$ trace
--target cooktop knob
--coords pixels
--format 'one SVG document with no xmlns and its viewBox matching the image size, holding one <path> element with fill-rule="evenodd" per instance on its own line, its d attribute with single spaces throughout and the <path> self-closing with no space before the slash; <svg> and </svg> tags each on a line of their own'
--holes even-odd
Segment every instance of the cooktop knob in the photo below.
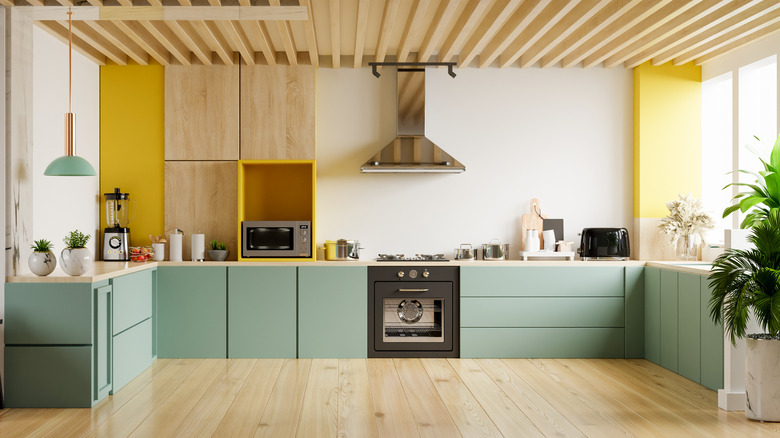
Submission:
<svg viewBox="0 0 780 438">
<path fill-rule="evenodd" d="M 430 273 L 427 269 L 425 270 L 424 270 L 422 274 L 424 278 L 428 278 L 430 274 Z"/>
<path fill-rule="evenodd" d="M 415 270 L 413 269 L 409 271 L 409 277 L 413 279 L 417 278 L 418 274 L 419 273 Z"/>
<path fill-rule="evenodd" d="M 397 275 L 399 278 L 403 278 L 405 274 L 404 271 L 399 271 L 397 274 Z"/>
</svg>

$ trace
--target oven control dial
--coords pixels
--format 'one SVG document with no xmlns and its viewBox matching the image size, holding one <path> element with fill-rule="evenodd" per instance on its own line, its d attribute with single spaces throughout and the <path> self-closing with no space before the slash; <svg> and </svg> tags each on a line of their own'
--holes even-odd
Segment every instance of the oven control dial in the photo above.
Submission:
<svg viewBox="0 0 780 438">
<path fill-rule="evenodd" d="M 399 271 L 397 274 L 397 275 L 399 278 L 403 278 L 405 274 L 404 271 Z"/>
<path fill-rule="evenodd" d="M 409 271 L 409 277 L 413 279 L 417 278 L 418 274 L 417 270 L 412 269 L 412 270 Z"/>
<path fill-rule="evenodd" d="M 424 278 L 428 278 L 430 274 L 430 273 L 427 269 L 425 270 L 424 270 L 422 274 Z"/>
</svg>

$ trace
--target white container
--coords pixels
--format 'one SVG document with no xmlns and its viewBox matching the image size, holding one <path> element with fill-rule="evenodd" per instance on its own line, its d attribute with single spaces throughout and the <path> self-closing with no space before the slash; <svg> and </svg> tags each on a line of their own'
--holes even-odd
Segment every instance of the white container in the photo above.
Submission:
<svg viewBox="0 0 780 438">
<path fill-rule="evenodd" d="M 165 244 L 163 243 L 152 243 L 152 246 L 154 253 L 152 260 L 155 261 L 163 261 L 165 257 Z"/>
<path fill-rule="evenodd" d="M 191 239 L 191 261 L 205 261 L 205 234 L 192 234 Z"/>
<path fill-rule="evenodd" d="M 780 340 L 756 339 L 746 338 L 746 366 L 745 389 L 746 400 L 745 413 L 747 417 L 754 420 L 776 422 L 780 421 L 780 368 L 777 364 L 780 353 Z"/>
<path fill-rule="evenodd" d="M 556 242 L 555 235 L 555 230 L 544 230 L 542 233 L 544 249 L 546 251 L 555 251 Z"/>
<path fill-rule="evenodd" d="M 176 233 L 169 235 L 170 251 L 169 260 L 173 262 L 176 261 L 182 261 L 182 242 L 183 234 Z"/>
<path fill-rule="evenodd" d="M 524 251 L 527 252 L 538 252 L 541 248 L 541 244 L 539 236 L 539 231 L 535 229 L 526 230 L 526 235 Z"/>
</svg>

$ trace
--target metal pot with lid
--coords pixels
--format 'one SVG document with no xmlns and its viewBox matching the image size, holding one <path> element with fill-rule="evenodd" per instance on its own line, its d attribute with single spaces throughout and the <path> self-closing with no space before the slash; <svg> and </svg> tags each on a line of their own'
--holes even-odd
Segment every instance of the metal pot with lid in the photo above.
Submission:
<svg viewBox="0 0 780 438">
<path fill-rule="evenodd" d="M 352 240 L 340 239 L 336 241 L 325 241 L 325 260 L 334 261 L 359 260 L 359 250 L 361 249 L 357 240 Z"/>
<path fill-rule="evenodd" d="M 507 260 L 509 255 L 509 244 L 503 244 L 497 239 L 493 239 L 487 244 L 483 244 L 482 247 L 483 260 Z"/>
<path fill-rule="evenodd" d="M 455 259 L 458 260 L 476 260 L 478 257 L 478 248 L 473 248 L 471 244 L 466 243 L 462 243 L 456 250 L 456 254 Z"/>
</svg>

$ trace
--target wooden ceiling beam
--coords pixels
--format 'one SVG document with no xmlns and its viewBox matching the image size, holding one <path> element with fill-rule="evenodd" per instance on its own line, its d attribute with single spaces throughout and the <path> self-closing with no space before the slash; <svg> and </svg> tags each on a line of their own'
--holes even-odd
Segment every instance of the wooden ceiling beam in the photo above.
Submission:
<svg viewBox="0 0 780 438">
<path fill-rule="evenodd" d="M 500 56 L 501 66 L 504 67 L 515 60 L 519 54 L 520 62 L 520 67 L 526 67 L 534 64 L 540 59 L 550 50 L 583 25 L 601 10 L 611 2 L 611 0 L 584 0 L 578 4 L 564 17 L 532 45 L 528 49 L 512 54 L 507 53 L 512 47 L 508 48 L 506 52 Z M 503 60 L 509 61 L 506 65 Z"/>
<path fill-rule="evenodd" d="M 145 28 L 150 35 L 162 44 L 163 47 L 183 65 L 191 65 L 191 52 L 163 21 L 156 21 L 140 20 L 140 25 Z"/>
<path fill-rule="evenodd" d="M 550 14 L 554 14 L 561 7 L 570 8 L 573 0 L 561 0 L 553 3 L 551 0 L 526 0 L 512 17 L 501 29 L 492 40 L 479 55 L 479 67 L 483 68 L 489 65 L 517 38 L 522 34 L 530 24 L 542 22 L 535 19 L 543 13 L 545 17 L 550 18 Z"/>
<path fill-rule="evenodd" d="M 663 39 L 718 9 L 725 6 L 733 0 L 705 0 L 695 5 L 691 9 L 669 21 L 664 23 L 637 41 L 634 42 L 616 53 L 604 60 L 604 68 L 612 68 L 624 62 L 629 58 L 636 55 L 657 43 Z"/>
<path fill-rule="evenodd" d="M 179 39 L 200 61 L 203 65 L 212 65 L 212 51 L 187 21 L 172 21 L 167 23 L 166 23 L 171 30 Z"/>
<path fill-rule="evenodd" d="M 106 65 L 106 56 L 91 45 L 82 39 L 77 34 L 72 36 L 73 47 L 76 51 L 84 56 L 89 60 L 99 65 Z M 62 42 L 66 44 L 68 43 L 68 32 L 67 25 L 64 27 L 55 21 L 37 21 L 36 24 L 41 28 Z"/>
<path fill-rule="evenodd" d="M 228 41 L 234 51 L 238 51 L 241 55 L 241 56 L 248 65 L 255 65 L 255 52 L 243 31 L 237 24 L 239 22 L 221 21 L 216 21 L 217 26 L 222 34 Z"/>
<path fill-rule="evenodd" d="M 758 17 L 743 25 L 738 29 L 734 29 L 721 35 L 707 43 L 685 52 L 673 60 L 674 65 L 681 65 L 692 61 L 697 58 L 706 59 L 706 55 L 719 49 L 727 47 L 740 40 L 744 41 L 749 39 L 750 35 L 764 31 L 773 32 L 780 30 L 777 25 L 780 21 L 780 8 L 776 8 L 770 12 Z"/>
<path fill-rule="evenodd" d="M 238 0 L 240 6 L 251 6 L 251 1 L 249 0 Z"/>
<path fill-rule="evenodd" d="M 192 6 L 191 0 L 178 0 L 178 1 L 181 6 Z"/>
<path fill-rule="evenodd" d="M 138 22 L 117 20 L 113 22 L 116 26 L 149 54 L 153 58 L 162 65 L 168 65 L 170 62 L 170 55 L 160 43 L 150 36 Z"/>
<path fill-rule="evenodd" d="M 123 6 L 127 7 L 128 6 L 133 6 L 133 1 L 131 0 L 117 0 L 120 5 Z"/>
<path fill-rule="evenodd" d="M 162 1 L 160 0 L 147 0 L 150 6 L 162 6 Z"/>
<path fill-rule="evenodd" d="M 108 41 L 100 34 L 83 22 L 73 22 L 73 33 L 79 36 L 86 42 L 94 47 L 106 56 L 110 60 L 119 65 L 127 65 L 127 55 L 122 51 Z M 67 20 L 59 23 L 67 28 Z"/>
<path fill-rule="evenodd" d="M 276 21 L 277 28 L 281 37 L 282 41 L 289 65 L 297 65 L 297 49 L 292 35 L 292 31 L 289 22 L 285 21 Z M 269 0 L 269 5 L 279 7 L 280 5 L 280 0 Z"/>
<path fill-rule="evenodd" d="M 453 20 L 458 9 L 462 3 L 462 0 L 451 0 L 447 1 L 443 1 L 438 8 L 431 27 L 426 35 L 418 53 L 418 62 L 428 62 L 434 51 L 438 46 L 446 31 L 451 21 Z"/>
<path fill-rule="evenodd" d="M 671 1 L 669 0 L 647 0 L 639 3 L 634 7 L 629 10 L 618 19 L 614 21 L 600 32 L 591 38 L 578 48 L 562 59 L 561 63 L 563 68 L 569 67 L 578 63 L 612 40 L 616 35 L 634 27 L 637 24 Z"/>
<path fill-rule="evenodd" d="M 331 43 L 332 68 L 336 69 L 340 68 L 341 47 L 340 34 L 341 36 L 340 21 L 340 9 L 339 0 L 329 0 L 330 35 Z"/>
<path fill-rule="evenodd" d="M 480 53 L 517 9 L 523 1 L 521 0 L 498 1 L 490 10 L 490 11 L 481 22 L 481 25 L 477 29 L 461 51 L 458 57 L 458 67 L 467 67 L 476 56 Z"/>
<path fill-rule="evenodd" d="M 116 27 L 113 23 L 104 21 L 86 21 L 85 24 L 93 29 L 102 36 L 121 50 L 131 59 L 140 65 L 148 65 L 149 56 L 143 49 L 125 34 Z"/>
<path fill-rule="evenodd" d="M 582 65 L 585 69 L 596 65 L 632 43 L 638 41 L 654 30 L 660 27 L 667 20 L 672 20 L 688 10 L 692 7 L 697 5 L 698 1 L 679 2 L 673 2 L 664 6 L 633 27 L 616 36 L 609 42 L 593 53 L 583 59 Z"/>
<path fill-rule="evenodd" d="M 103 6 L 103 0 L 87 0 L 90 5 L 94 6 L 99 7 Z"/>
<path fill-rule="evenodd" d="M 399 46 L 397 57 L 397 62 L 406 62 L 411 51 L 411 43 L 417 39 L 417 35 L 421 32 L 423 27 L 422 22 L 431 4 L 431 0 L 418 0 L 414 2 L 410 15 L 413 19 L 407 20 L 407 24 Z"/>
<path fill-rule="evenodd" d="M 216 53 L 225 65 L 233 65 L 233 55 L 227 43 L 216 27 L 213 22 L 208 22 L 200 20 L 192 21 L 190 23 L 201 39 L 203 39 L 212 51 Z"/>
<path fill-rule="evenodd" d="M 438 57 L 438 62 L 449 62 L 457 53 L 461 51 L 467 40 L 472 36 L 475 29 L 493 5 L 496 0 L 482 0 L 484 1 L 469 2 L 458 20 L 449 36 L 443 44 Z"/>
<path fill-rule="evenodd" d="M 658 55 L 653 57 L 652 61 L 654 65 L 659 65 L 667 62 L 679 57 L 684 53 L 688 52 L 698 47 L 708 43 L 723 34 L 739 28 L 743 24 L 755 20 L 780 8 L 780 3 L 775 0 L 766 0 L 735 15 L 700 33 L 690 40 L 676 44 L 668 48 Z"/>
<path fill-rule="evenodd" d="M 14 1 L 15 0 L 0 0 L 0 5 L 7 7 L 11 7 L 15 6 Z M 47 32 L 49 32 L 51 33 L 48 29 Z"/>
<path fill-rule="evenodd" d="M 240 24 L 243 28 L 245 33 L 255 52 L 259 51 L 263 53 L 267 63 L 270 65 L 276 65 L 276 52 L 273 47 L 270 37 L 264 23 L 257 21 L 251 21 L 247 22 L 240 22 Z"/>
<path fill-rule="evenodd" d="M 724 55 L 729 52 L 735 50 L 779 32 L 780 32 L 780 27 L 777 26 L 778 21 L 774 20 L 770 25 L 770 22 L 751 33 L 740 38 L 736 39 L 729 43 L 721 46 L 721 47 L 708 53 L 702 57 L 694 60 L 695 65 L 699 65 Z"/>
<path fill-rule="evenodd" d="M 44 6 L 44 0 L 27 0 L 28 3 L 32 6 Z"/>
<path fill-rule="evenodd" d="M 221 0 L 208 0 L 209 5 L 214 7 L 218 7 L 222 6 Z"/>
<path fill-rule="evenodd" d="M 64 6 L 72 6 L 74 5 L 73 0 L 56 0 L 57 2 L 58 3 Z"/>
<path fill-rule="evenodd" d="M 397 15 L 400 4 L 400 0 L 389 0 L 385 3 L 385 7 L 383 12 L 382 23 L 380 27 L 378 40 L 376 48 L 375 62 L 384 62 L 390 40 L 391 35 Z"/>
<path fill-rule="evenodd" d="M 306 35 L 307 47 L 311 64 L 315 67 L 319 67 L 319 52 L 314 23 L 313 8 L 312 10 L 311 0 L 300 0 L 300 5 L 306 7 L 309 18 L 304 24 L 305 33 Z M 250 0 L 242 0 L 246 2 Z"/>
<path fill-rule="evenodd" d="M 371 2 L 370 0 L 359 0 L 357 7 L 356 32 L 355 35 L 354 62 L 353 67 L 358 68 L 362 67 L 362 60 L 365 42 L 368 20 L 368 16 L 370 8 Z"/>
</svg>

